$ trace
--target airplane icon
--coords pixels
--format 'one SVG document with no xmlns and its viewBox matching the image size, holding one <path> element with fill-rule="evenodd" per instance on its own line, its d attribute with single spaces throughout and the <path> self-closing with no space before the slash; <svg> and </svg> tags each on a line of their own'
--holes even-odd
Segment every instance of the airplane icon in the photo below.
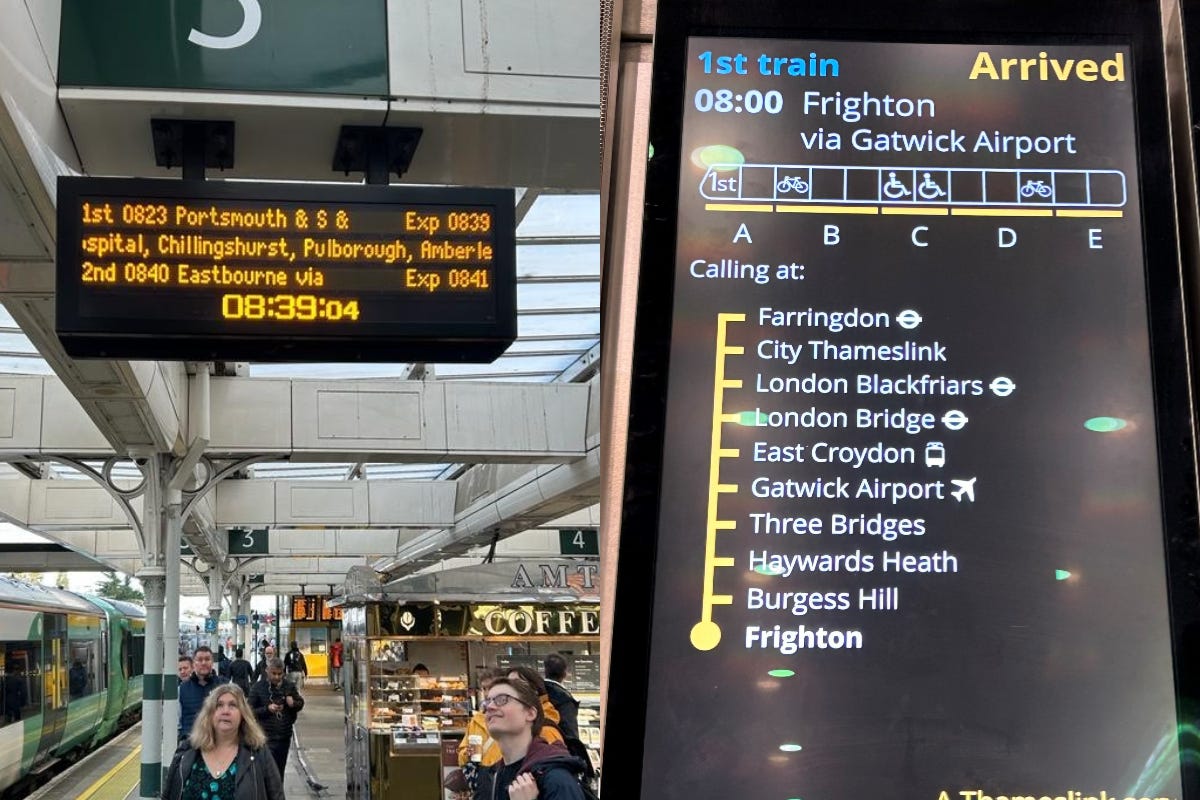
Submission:
<svg viewBox="0 0 1200 800">
<path fill-rule="evenodd" d="M 950 493 L 958 502 L 962 502 L 964 494 L 968 502 L 974 502 L 974 487 L 976 478 L 962 480 L 956 479 L 951 479 L 951 483 L 957 488 Z"/>
</svg>

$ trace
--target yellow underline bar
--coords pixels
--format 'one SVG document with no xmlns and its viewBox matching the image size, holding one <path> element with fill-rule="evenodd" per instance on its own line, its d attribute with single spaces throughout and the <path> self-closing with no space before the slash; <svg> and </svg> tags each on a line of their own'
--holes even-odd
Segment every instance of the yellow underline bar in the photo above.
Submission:
<svg viewBox="0 0 1200 800">
<path fill-rule="evenodd" d="M 845 214 L 877 215 L 880 208 L 873 206 L 843 206 L 821 205 L 777 205 L 775 210 L 781 213 L 822 213 Z"/>
<path fill-rule="evenodd" d="M 736 521 L 732 520 L 713 520 L 712 527 L 716 530 L 736 530 Z"/>
<path fill-rule="evenodd" d="M 717 493 L 737 493 L 738 489 L 738 486 L 733 484 L 718 484 L 717 489 Z"/>
<path fill-rule="evenodd" d="M 733 597 L 730 595 L 713 595 L 711 599 L 711 605 L 733 605 Z"/>
<path fill-rule="evenodd" d="M 724 458 L 735 458 L 739 457 L 740 451 L 737 449 L 722 449 L 718 451 L 718 456 Z"/>
<path fill-rule="evenodd" d="M 885 215 L 905 215 L 928 216 L 940 216 L 949 215 L 950 212 L 948 208 L 917 207 L 888 207 L 886 206 L 881 209 L 881 213 Z"/>
<path fill-rule="evenodd" d="M 1111 218 L 1120 218 L 1124 215 L 1122 210 L 1103 210 L 1081 209 L 1057 209 L 1056 214 L 1060 217 L 1077 217 L 1084 218 L 1088 217 Z"/>
<path fill-rule="evenodd" d="M 751 204 L 729 203 L 710 203 L 705 205 L 705 210 L 711 211 L 762 212 L 771 212 L 774 208 L 769 204 Z"/>
<path fill-rule="evenodd" d="M 735 559 L 732 557 L 719 557 L 713 559 L 713 567 L 730 567 L 735 566 Z"/>
<path fill-rule="evenodd" d="M 1005 216 L 1028 217 L 1050 217 L 1054 214 L 1052 209 L 1019 209 L 989 208 L 952 208 L 950 214 L 958 216 Z"/>
</svg>

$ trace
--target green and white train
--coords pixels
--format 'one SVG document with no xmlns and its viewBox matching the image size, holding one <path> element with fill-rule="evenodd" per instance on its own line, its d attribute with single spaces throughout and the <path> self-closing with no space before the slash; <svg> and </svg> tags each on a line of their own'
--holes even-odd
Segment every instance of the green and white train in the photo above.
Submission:
<svg viewBox="0 0 1200 800">
<path fill-rule="evenodd" d="M 138 606 L 121 601 L 82 596 L 68 591 L 30 584 L 0 575 L 0 794 L 15 786 L 25 787 L 28 781 L 59 760 L 72 759 L 110 737 L 121 724 L 140 713 L 145 645 L 145 612 Z"/>
</svg>

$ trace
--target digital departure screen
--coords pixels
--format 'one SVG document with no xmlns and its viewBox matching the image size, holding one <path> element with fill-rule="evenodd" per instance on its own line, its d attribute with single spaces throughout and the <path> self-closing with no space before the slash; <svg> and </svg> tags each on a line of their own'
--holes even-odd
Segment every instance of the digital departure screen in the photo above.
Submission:
<svg viewBox="0 0 1200 800">
<path fill-rule="evenodd" d="M 253 183 L 207 183 L 136 179 L 60 178 L 58 200 L 57 330 L 69 354 L 79 356 L 257 360 L 492 361 L 515 339 L 515 234 L 512 190 L 389 187 L 340 187 Z"/>
<path fill-rule="evenodd" d="M 1158 436 L 1132 51 L 1127 43 L 919 43 L 691 35 L 685 43 L 673 264 L 644 261 L 642 271 L 674 268 L 656 528 L 639 797 L 660 799 L 953 800 L 1174 798 L 1183 796 Z M 646 536 L 626 518 L 621 539 Z"/>
</svg>

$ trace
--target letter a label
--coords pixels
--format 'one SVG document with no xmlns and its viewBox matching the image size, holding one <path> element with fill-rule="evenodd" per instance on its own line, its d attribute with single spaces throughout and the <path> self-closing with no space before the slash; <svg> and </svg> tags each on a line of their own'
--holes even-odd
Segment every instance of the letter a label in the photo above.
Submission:
<svg viewBox="0 0 1200 800">
<path fill-rule="evenodd" d="M 737 243 L 738 241 L 743 240 L 748 243 L 753 243 L 751 236 L 745 223 L 742 223 L 739 228 L 732 241 L 733 243 Z"/>
</svg>

